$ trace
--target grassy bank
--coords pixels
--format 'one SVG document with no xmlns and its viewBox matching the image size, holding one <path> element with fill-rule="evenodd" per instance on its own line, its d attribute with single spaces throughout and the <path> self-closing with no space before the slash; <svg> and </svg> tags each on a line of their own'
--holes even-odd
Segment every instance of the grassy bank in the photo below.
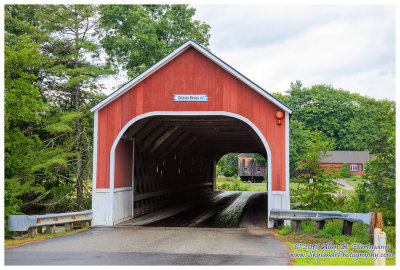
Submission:
<svg viewBox="0 0 400 270">
<path fill-rule="evenodd" d="M 287 243 L 293 249 L 292 257 L 294 260 L 294 265 L 359 265 L 374 265 L 374 258 L 372 258 L 373 249 L 368 246 L 369 240 L 369 232 L 367 232 L 368 225 L 357 223 L 353 224 L 352 236 L 345 236 L 341 234 L 342 226 L 343 221 L 337 220 L 327 220 L 325 228 L 319 231 L 315 231 L 315 222 L 311 221 L 303 221 L 301 232 L 293 232 L 291 227 L 284 227 L 279 230 L 275 230 L 281 239 Z M 395 265 L 395 249 L 391 247 L 385 252 L 389 255 L 393 253 L 392 257 L 386 257 L 386 265 Z"/>
<path fill-rule="evenodd" d="M 351 177 L 349 178 L 345 178 L 345 179 L 347 183 L 355 188 L 360 184 L 362 183 L 362 179 L 361 178 Z"/>
<path fill-rule="evenodd" d="M 86 228 L 81 228 L 66 232 L 64 231 L 52 234 L 40 234 L 34 237 L 29 237 L 22 239 L 15 239 L 5 240 L 4 245 L 5 243 L 5 248 L 9 247 L 13 247 L 26 244 L 33 242 L 39 242 L 49 238 L 51 238 L 68 234 L 77 233 L 75 232 L 83 231 L 88 229 L 88 227 L 84 227 Z"/>
</svg>

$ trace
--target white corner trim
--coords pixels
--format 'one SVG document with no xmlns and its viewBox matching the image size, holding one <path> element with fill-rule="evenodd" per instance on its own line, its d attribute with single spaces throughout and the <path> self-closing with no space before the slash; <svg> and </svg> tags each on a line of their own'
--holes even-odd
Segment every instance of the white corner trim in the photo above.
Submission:
<svg viewBox="0 0 400 270">
<path fill-rule="evenodd" d="M 288 112 L 285 112 L 285 169 L 286 187 L 286 191 L 290 197 L 290 191 L 289 186 L 290 188 L 290 181 L 289 183 L 290 177 L 290 172 L 289 168 L 290 163 L 289 154 L 289 142 L 290 144 L 289 137 L 289 133 L 290 123 L 289 118 L 290 116 Z"/>
<path fill-rule="evenodd" d="M 233 113 L 224 111 L 154 111 L 137 116 L 129 121 L 120 131 L 115 139 L 110 152 L 110 192 L 111 196 L 114 192 L 115 158 L 115 150 L 121 138 L 128 128 L 136 122 L 142 119 L 153 116 L 226 116 L 230 117 L 235 118 L 244 122 L 250 126 L 256 133 L 262 142 L 266 150 L 267 154 L 267 164 L 268 168 L 267 177 L 267 186 L 268 194 L 272 194 L 272 185 L 271 181 L 272 177 L 271 155 L 271 151 L 269 146 L 264 136 L 255 124 L 248 119 L 238 114 Z M 113 195 L 110 198 L 110 203 L 108 206 L 109 211 L 108 216 L 110 224 L 114 224 L 113 217 Z M 268 217 L 272 206 L 272 196 L 268 196 Z"/>
<path fill-rule="evenodd" d="M 132 173 L 131 179 L 132 195 L 132 210 L 131 217 L 134 217 L 134 211 L 135 197 L 134 182 L 134 178 L 135 160 L 135 140 L 133 137 L 132 142 L 132 169 L 131 167 Z"/>
<path fill-rule="evenodd" d="M 290 114 L 294 111 L 291 109 L 260 87 L 254 83 L 237 71 L 224 62 L 209 51 L 193 41 L 189 40 L 176 49 L 158 62 L 142 73 L 129 82 L 127 83 L 104 99 L 92 108 L 90 109 L 92 113 L 93 112 L 102 108 L 112 101 L 114 100 L 139 83 L 169 62 L 188 48 L 193 47 L 204 55 L 212 61 L 237 78 L 271 102 L 286 112 Z"/>
<path fill-rule="evenodd" d="M 95 200 L 96 186 L 97 177 L 96 179 L 97 173 L 97 150 L 98 130 L 98 111 L 95 111 L 94 114 L 94 131 L 93 138 L 93 163 L 92 182 L 92 202 Z"/>
</svg>

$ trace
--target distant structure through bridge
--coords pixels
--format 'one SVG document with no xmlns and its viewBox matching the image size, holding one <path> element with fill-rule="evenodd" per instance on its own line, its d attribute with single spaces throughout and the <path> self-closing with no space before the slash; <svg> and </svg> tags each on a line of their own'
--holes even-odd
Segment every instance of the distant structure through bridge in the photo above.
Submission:
<svg viewBox="0 0 400 270">
<path fill-rule="evenodd" d="M 265 179 L 266 170 L 266 166 L 258 164 L 257 165 L 256 159 L 252 156 L 255 154 L 249 153 L 241 153 L 238 157 L 238 175 L 241 179 L 243 181 L 249 181 L 255 183 L 260 183 L 264 181 Z"/>
</svg>

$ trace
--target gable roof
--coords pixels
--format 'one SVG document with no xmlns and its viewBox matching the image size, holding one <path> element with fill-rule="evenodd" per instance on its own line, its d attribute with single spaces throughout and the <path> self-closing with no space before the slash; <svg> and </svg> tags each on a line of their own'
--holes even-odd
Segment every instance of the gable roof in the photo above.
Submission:
<svg viewBox="0 0 400 270">
<path fill-rule="evenodd" d="M 370 151 L 329 151 L 328 150 L 327 155 L 331 155 L 321 160 L 321 163 L 365 163 L 375 157 L 368 152 Z"/>
<path fill-rule="evenodd" d="M 125 84 L 105 98 L 100 102 L 90 109 L 93 112 L 98 110 L 104 107 L 111 102 L 119 97 L 146 78 L 155 72 L 190 47 L 194 48 L 229 73 L 234 76 L 254 90 L 260 94 L 268 100 L 289 114 L 293 113 L 292 109 L 281 101 L 276 98 L 233 68 L 213 54 L 205 48 L 192 40 L 185 41 L 186 42 L 159 61 L 142 73 Z"/>
</svg>

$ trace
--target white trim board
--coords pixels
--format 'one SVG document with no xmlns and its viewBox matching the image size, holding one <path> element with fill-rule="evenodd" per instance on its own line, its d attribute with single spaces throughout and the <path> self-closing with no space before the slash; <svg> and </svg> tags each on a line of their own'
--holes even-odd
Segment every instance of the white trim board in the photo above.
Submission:
<svg viewBox="0 0 400 270">
<path fill-rule="evenodd" d="M 98 137 L 98 111 L 95 111 L 94 116 L 94 125 L 93 144 L 93 165 L 92 184 L 92 203 L 95 199 L 96 186 L 97 176 L 97 153 L 98 141 L 97 143 Z"/>
<path fill-rule="evenodd" d="M 262 142 L 266 150 L 267 156 L 268 176 L 267 181 L 268 189 L 267 187 L 268 194 L 272 194 L 272 187 L 271 178 L 272 180 L 271 152 L 270 148 L 264 136 L 255 124 L 248 119 L 238 114 L 233 113 L 224 111 L 154 111 L 137 116 L 129 121 L 120 131 L 117 136 L 112 146 L 110 153 L 110 194 L 112 195 L 114 192 L 115 159 L 115 150 L 119 142 L 126 130 L 136 122 L 142 119 L 153 116 L 226 116 L 238 119 L 244 122 L 250 126 L 255 132 L 258 136 Z M 114 224 L 113 215 L 113 206 L 114 200 L 113 196 L 110 196 L 110 202 L 108 206 L 105 206 L 109 209 L 104 209 L 108 212 L 106 215 L 108 219 L 108 224 Z M 272 196 L 268 196 L 268 216 L 273 205 Z M 271 227 L 270 220 L 268 226 Z"/>
<path fill-rule="evenodd" d="M 93 112 L 97 111 L 104 107 L 108 104 L 122 95 L 136 85 L 155 72 L 190 47 L 193 47 L 222 68 L 237 78 L 271 102 L 286 112 L 290 114 L 294 111 L 293 110 L 266 91 L 237 71 L 206 49 L 192 40 L 189 40 L 183 44 L 158 62 L 142 73 L 115 91 L 93 107 L 91 109 L 92 113 Z"/>
<path fill-rule="evenodd" d="M 289 122 L 289 118 L 290 116 L 288 112 L 285 112 L 285 170 L 286 190 L 286 199 L 285 204 L 283 209 L 290 209 L 290 162 L 289 151 L 290 153 L 289 146 L 290 143 L 289 138 L 289 129 L 290 127 Z"/>
</svg>

